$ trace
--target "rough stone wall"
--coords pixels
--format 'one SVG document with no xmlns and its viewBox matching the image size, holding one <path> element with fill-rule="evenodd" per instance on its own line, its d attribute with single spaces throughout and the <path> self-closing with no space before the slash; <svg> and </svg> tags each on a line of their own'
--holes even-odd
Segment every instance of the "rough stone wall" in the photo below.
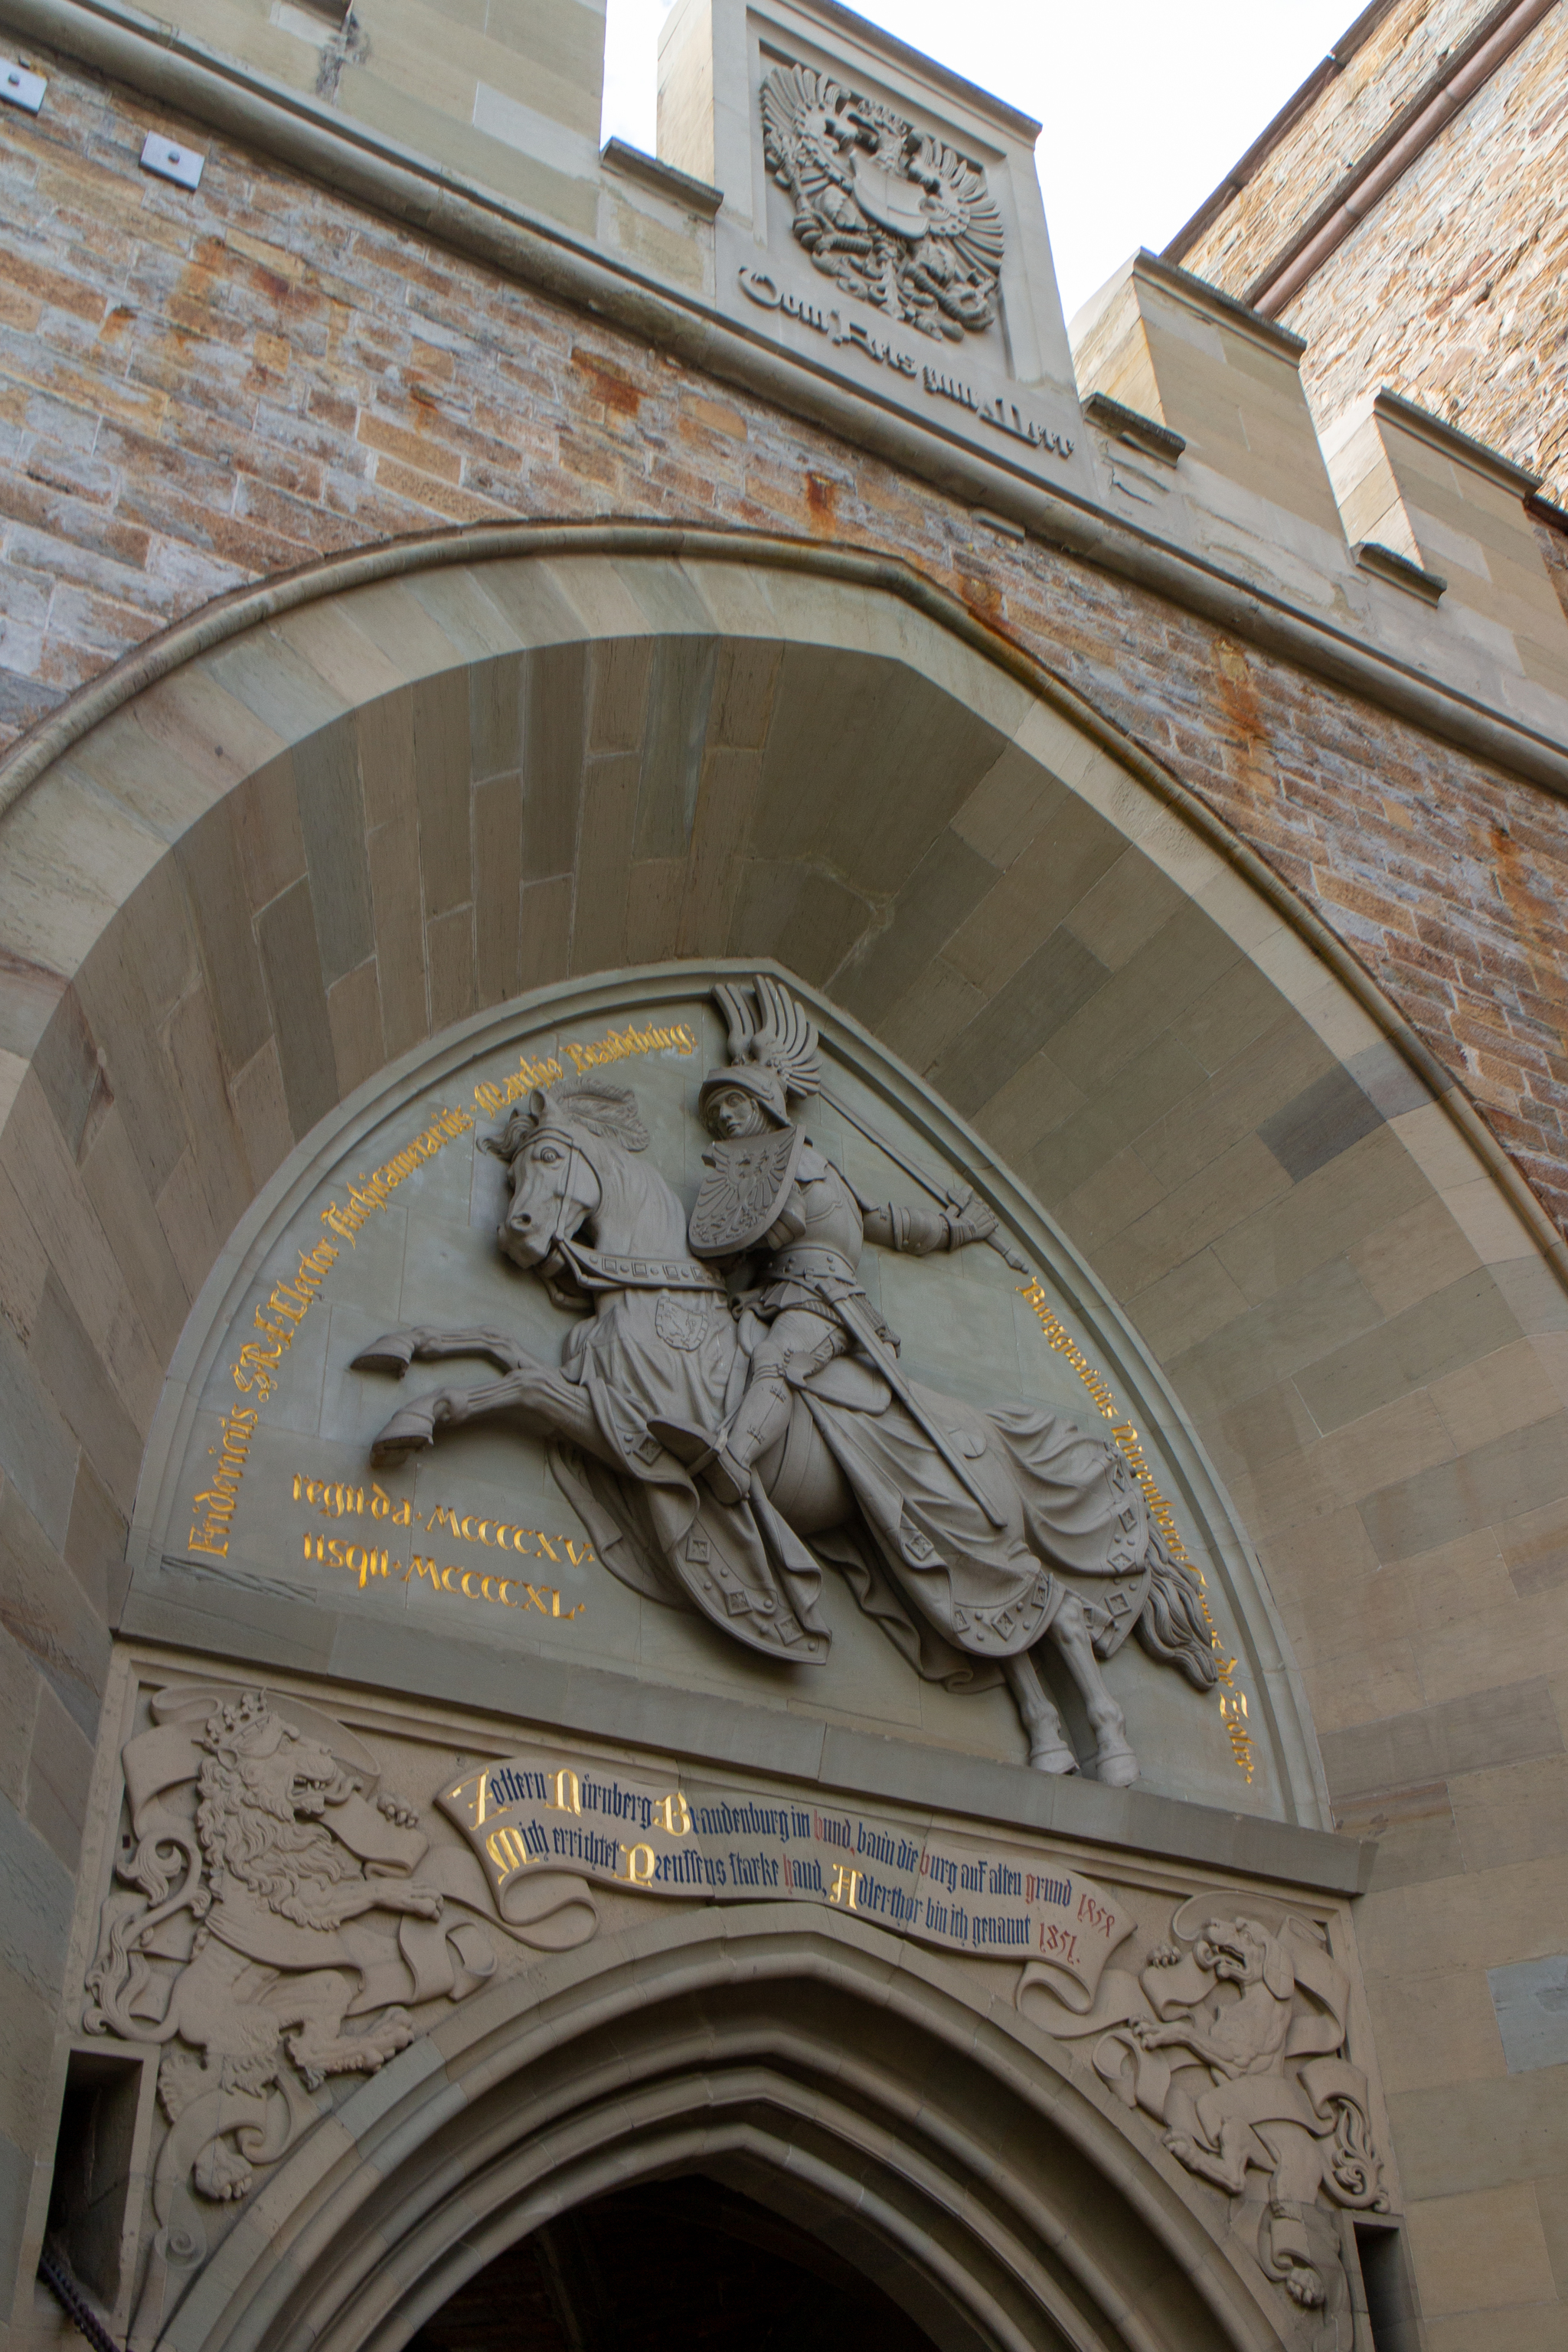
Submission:
<svg viewBox="0 0 1568 2352">
<path fill-rule="evenodd" d="M 1331 418 L 1363 394 L 1387 385 L 1541 475 L 1549 499 L 1568 504 L 1568 8 L 1555 6 L 1283 310 L 1281 321 L 1309 340 L 1302 374 L 1316 415 Z M 1348 89 L 1353 68 L 1376 66 L 1381 45 L 1374 41 L 1327 91 L 1289 142 L 1184 257 L 1184 267 L 1240 295 L 1381 128 L 1376 102 L 1387 91 L 1384 118 L 1410 96 L 1406 48 L 1383 60 L 1386 79 L 1369 89 Z M 1485 11 L 1456 5 L 1396 11 L 1386 29 L 1410 23 L 1412 48 L 1436 26 L 1447 33 L 1438 49 L 1464 37 Z M 1436 62 L 1426 41 L 1424 71 Z"/>
<path fill-rule="evenodd" d="M 458 519 L 643 514 L 798 532 L 889 551 L 920 568 L 1090 696 L 1231 822 L 1353 945 L 1432 1048 L 1463 1080 L 1568 1231 L 1568 809 L 1089 566 L 990 534 L 961 507 L 859 452 L 174 119 L 47 58 L 51 89 L 42 118 L 0 117 L 0 715 L 10 736 L 156 629 L 238 583 L 341 550 Z M 198 194 L 142 175 L 136 162 L 149 127 L 209 150 Z"/>
<path fill-rule="evenodd" d="M 1384 134 L 1393 118 L 1433 75 L 1444 56 L 1467 40 L 1495 4 L 1495 0 L 1398 0 L 1271 151 L 1248 182 L 1196 239 L 1168 257 L 1230 291 L 1240 291 L 1298 234 L 1345 171 Z"/>
</svg>

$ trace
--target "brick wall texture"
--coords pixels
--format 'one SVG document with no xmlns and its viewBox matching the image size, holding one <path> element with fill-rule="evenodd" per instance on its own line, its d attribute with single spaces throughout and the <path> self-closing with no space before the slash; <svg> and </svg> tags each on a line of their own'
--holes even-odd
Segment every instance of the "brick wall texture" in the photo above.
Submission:
<svg viewBox="0 0 1568 2352">
<path fill-rule="evenodd" d="M 872 458 L 264 163 L 47 56 L 49 96 L 42 117 L 0 120 L 0 719 L 8 739 L 139 641 L 225 590 L 318 556 L 454 520 L 638 515 L 795 531 L 889 551 L 914 564 L 1091 698 L 1231 823 L 1350 942 L 1438 1056 L 1460 1076 L 1543 1199 L 1568 1231 L 1568 808 L 1237 642 L 1160 600 L 1031 542 L 1019 547 L 978 527 L 963 509 Z M 142 175 L 137 160 L 148 128 L 209 150 L 197 194 Z"/>
<path fill-rule="evenodd" d="M 1542 476 L 1548 499 L 1568 506 L 1568 8 L 1555 5 L 1283 310 L 1281 321 L 1309 340 L 1302 377 L 1319 419 L 1335 416 L 1363 394 L 1388 385 Z M 1494 0 L 1402 0 L 1222 214 L 1181 256 L 1185 268 L 1243 296 L 1439 65 L 1493 11 Z"/>
</svg>

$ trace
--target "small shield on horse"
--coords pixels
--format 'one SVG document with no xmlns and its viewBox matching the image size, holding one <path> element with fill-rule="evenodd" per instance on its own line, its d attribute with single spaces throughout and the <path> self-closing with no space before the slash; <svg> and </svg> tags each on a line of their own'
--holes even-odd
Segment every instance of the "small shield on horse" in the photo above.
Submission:
<svg viewBox="0 0 1568 2352">
<path fill-rule="evenodd" d="M 699 1259 L 731 1255 L 756 1245 L 775 1222 L 786 1202 L 805 1139 L 793 1126 L 761 1136 L 714 1142 L 703 1155 L 710 1171 L 702 1185 L 689 1222 L 689 1247 Z"/>
<path fill-rule="evenodd" d="M 655 1321 L 658 1337 L 667 1345 L 686 1352 L 698 1349 L 710 1331 L 710 1311 L 712 1294 L 700 1293 L 695 1297 L 681 1297 L 670 1293 L 661 1293 L 657 1299 Z"/>
</svg>

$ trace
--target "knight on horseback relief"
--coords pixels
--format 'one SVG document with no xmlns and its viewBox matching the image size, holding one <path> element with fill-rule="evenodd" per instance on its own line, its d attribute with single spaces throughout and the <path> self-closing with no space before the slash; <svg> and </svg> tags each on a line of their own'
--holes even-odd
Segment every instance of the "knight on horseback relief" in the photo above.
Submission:
<svg viewBox="0 0 1568 2352">
<path fill-rule="evenodd" d="M 708 1134 L 707 1175 L 690 1215 L 646 1155 L 649 1139 L 631 1090 L 589 1076 L 531 1095 L 489 1143 L 508 1166 L 510 1197 L 498 1236 L 502 1252 L 576 1316 L 557 1369 L 544 1366 L 500 1331 L 396 1331 L 359 1355 L 357 1367 L 402 1373 L 414 1358 L 488 1355 L 501 1379 L 415 1400 L 381 1432 L 372 1458 L 386 1465 L 478 1415 L 506 1413 L 549 1444 L 551 1468 L 612 1572 L 647 1598 L 697 1612 L 746 1647 L 805 1664 L 826 1659 L 831 1637 L 820 1598 L 824 1563 L 839 1569 L 859 1604 L 921 1675 L 961 1691 L 1008 1685 L 1028 1738 L 1030 1764 L 1050 1774 L 1079 1770 L 1080 1763 L 1031 1654 L 1049 1640 L 1082 1696 L 1100 1780 L 1127 1786 L 1140 1769 L 1101 1666 L 1133 1630 L 1146 1650 L 1206 1690 L 1217 1672 L 1196 1575 L 1169 1555 L 1121 1449 L 1043 1406 L 978 1406 L 916 1381 L 860 1276 L 865 1244 L 920 1258 L 989 1242 L 1007 1256 L 991 1211 L 967 1191 L 910 1206 L 868 1199 L 798 1122 L 822 1087 L 817 1033 L 798 1002 L 769 975 L 714 991 L 729 1031 L 730 1060 L 704 1078 L 696 1108 Z"/>
</svg>

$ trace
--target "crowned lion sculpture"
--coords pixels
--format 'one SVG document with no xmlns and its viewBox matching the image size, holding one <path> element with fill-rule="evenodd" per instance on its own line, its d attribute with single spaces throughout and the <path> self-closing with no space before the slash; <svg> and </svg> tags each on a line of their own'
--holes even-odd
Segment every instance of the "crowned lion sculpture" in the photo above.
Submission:
<svg viewBox="0 0 1568 2352">
<path fill-rule="evenodd" d="M 166 2306 L 170 2266 L 187 2272 L 205 2254 L 205 2230 L 192 2193 L 221 2204 L 247 2195 L 258 2166 L 276 2161 L 319 2113 L 312 2095 L 331 2074 L 374 2072 L 415 2037 L 406 2002 L 470 1992 L 495 1967 L 487 1931 L 472 1917 L 446 1918 L 447 1894 L 413 1874 L 427 1851 L 414 1810 L 378 1788 L 378 1767 L 353 1733 L 307 1706 L 290 1703 L 288 1714 L 264 1694 L 174 1689 L 154 1701 L 155 1727 L 131 1739 L 121 1755 L 131 1816 L 88 1985 L 85 2030 L 161 2046 L 157 2095 L 170 2127 L 156 2161 L 152 2200 L 159 2228 L 142 2302 Z M 393 1916 L 398 1927 L 369 1923 L 374 1913 Z"/>
</svg>

